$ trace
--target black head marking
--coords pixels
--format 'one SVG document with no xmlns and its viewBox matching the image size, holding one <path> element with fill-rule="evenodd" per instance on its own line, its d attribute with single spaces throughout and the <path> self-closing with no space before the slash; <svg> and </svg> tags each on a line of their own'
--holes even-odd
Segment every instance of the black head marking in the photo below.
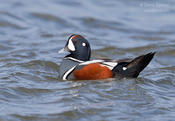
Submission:
<svg viewBox="0 0 175 121">
<path fill-rule="evenodd" d="M 66 47 L 71 54 L 70 54 L 66 57 L 71 57 L 84 61 L 88 61 L 90 58 L 91 54 L 91 50 L 89 42 L 82 36 L 81 35 L 77 35 L 73 34 L 75 35 L 71 35 L 68 40 L 66 44 Z"/>
</svg>

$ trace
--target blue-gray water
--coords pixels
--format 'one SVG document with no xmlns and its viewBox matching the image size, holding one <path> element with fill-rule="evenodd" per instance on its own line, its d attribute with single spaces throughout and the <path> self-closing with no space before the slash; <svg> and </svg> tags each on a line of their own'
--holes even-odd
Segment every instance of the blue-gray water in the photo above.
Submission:
<svg viewBox="0 0 175 121">
<path fill-rule="evenodd" d="M 171 121 L 175 120 L 175 6 L 175 1 L 171 0 L 105 0 L 68 0 L 0 0 L 0 121 L 87 121 L 91 120 L 96 121 L 115 121 L 119 120 L 132 121 Z M 58 73 L 60 61 L 65 55 L 56 53 L 65 45 L 66 40 L 73 33 L 80 34 L 86 37 L 89 41 L 93 50 L 92 53 L 93 58 L 111 58 L 116 59 L 130 57 L 135 57 L 153 51 L 157 52 L 154 58 L 147 68 L 143 71 L 137 79 L 123 79 L 119 80 L 115 79 L 104 81 L 64 81 L 58 78 Z"/>
</svg>

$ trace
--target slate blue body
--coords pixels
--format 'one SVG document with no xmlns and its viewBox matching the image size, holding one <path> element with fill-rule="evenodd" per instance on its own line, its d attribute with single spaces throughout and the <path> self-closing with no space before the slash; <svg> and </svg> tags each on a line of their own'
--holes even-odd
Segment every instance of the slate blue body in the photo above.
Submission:
<svg viewBox="0 0 175 121">
<path fill-rule="evenodd" d="M 63 50 L 70 52 L 70 54 L 64 57 L 63 61 L 61 62 L 60 67 L 59 74 L 60 78 L 65 79 L 63 80 L 70 79 L 76 79 L 73 74 L 74 69 L 75 70 L 79 70 L 85 66 L 88 66 L 88 64 L 97 63 L 101 65 L 101 66 L 105 66 L 109 68 L 111 71 L 113 75 L 113 77 L 128 77 L 137 78 L 140 73 L 150 62 L 154 56 L 155 54 L 155 52 L 151 53 L 153 52 L 143 55 L 139 56 L 133 59 L 129 59 L 113 60 L 108 59 L 100 60 L 94 60 L 90 61 L 91 51 L 90 45 L 89 43 L 83 36 L 73 34 L 75 35 L 70 36 Z M 91 69 L 87 71 L 89 71 L 88 74 L 91 70 Z"/>
</svg>

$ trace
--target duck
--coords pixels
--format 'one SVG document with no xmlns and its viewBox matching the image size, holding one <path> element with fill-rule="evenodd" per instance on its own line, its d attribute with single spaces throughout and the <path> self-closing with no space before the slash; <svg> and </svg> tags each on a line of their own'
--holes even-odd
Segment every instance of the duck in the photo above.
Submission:
<svg viewBox="0 0 175 121">
<path fill-rule="evenodd" d="M 64 48 L 59 51 L 59 53 L 68 52 L 69 54 L 65 56 L 62 60 L 60 64 L 59 71 L 59 77 L 64 80 L 101 80 L 111 78 L 123 77 L 130 78 L 136 78 L 139 76 L 140 72 L 144 70 L 144 69 L 150 62 L 153 58 L 155 54 L 155 52 L 151 52 L 143 55 L 141 55 L 132 59 L 121 59 L 117 60 L 107 59 L 101 59 L 91 60 L 91 48 L 89 43 L 87 39 L 85 39 L 82 35 L 74 34 L 68 38 L 68 39 Z"/>
</svg>

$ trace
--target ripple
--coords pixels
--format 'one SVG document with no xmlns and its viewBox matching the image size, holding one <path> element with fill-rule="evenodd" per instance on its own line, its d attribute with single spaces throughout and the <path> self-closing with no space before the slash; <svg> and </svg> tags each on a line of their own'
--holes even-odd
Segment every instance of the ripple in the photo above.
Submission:
<svg viewBox="0 0 175 121">
<path fill-rule="evenodd" d="M 17 29 L 24 29 L 24 27 L 19 26 L 19 25 L 8 22 L 3 21 L 5 22 L 1 21 L 0 23 L 0 27 L 11 27 Z"/>
<path fill-rule="evenodd" d="M 67 23 L 66 22 L 60 18 L 57 17 L 49 14 L 43 13 L 38 13 L 34 12 L 36 13 L 31 13 L 33 16 L 43 19 L 51 21 L 59 22 L 60 23 L 61 22 L 63 24 Z"/>
<path fill-rule="evenodd" d="M 42 70 L 46 69 L 49 70 L 49 68 L 54 70 L 57 71 L 58 71 L 59 67 L 56 63 L 48 61 L 34 60 L 30 61 L 26 63 L 23 63 L 21 66 L 25 68 L 26 68 L 30 69 L 29 68 L 33 69 L 37 69 L 41 70 L 44 69 Z"/>
<path fill-rule="evenodd" d="M 23 30 L 28 28 L 28 27 L 24 20 L 16 15 L 14 15 L 9 12 L 0 11 L 0 14 L 2 17 L 0 21 L 0 28 L 5 28 L 9 27 L 17 30 Z"/>
<path fill-rule="evenodd" d="M 0 45 L 0 50 L 2 54 L 2 51 L 6 51 L 5 52 L 13 49 L 13 47 L 6 45 Z"/>
<path fill-rule="evenodd" d="M 58 25 L 63 28 L 64 27 L 68 27 L 73 26 L 67 22 L 68 21 L 62 18 L 51 14 L 45 13 L 40 13 L 34 12 L 30 14 L 32 15 L 32 16 L 38 19 L 50 22 L 54 22 L 57 26 Z"/>
<path fill-rule="evenodd" d="M 85 26 L 98 29 L 114 29 L 118 30 L 117 26 L 118 27 L 121 27 L 125 24 L 118 22 L 108 21 L 102 20 L 95 18 L 89 17 L 87 18 L 74 18 L 75 20 L 79 20 L 83 26 Z"/>
</svg>

